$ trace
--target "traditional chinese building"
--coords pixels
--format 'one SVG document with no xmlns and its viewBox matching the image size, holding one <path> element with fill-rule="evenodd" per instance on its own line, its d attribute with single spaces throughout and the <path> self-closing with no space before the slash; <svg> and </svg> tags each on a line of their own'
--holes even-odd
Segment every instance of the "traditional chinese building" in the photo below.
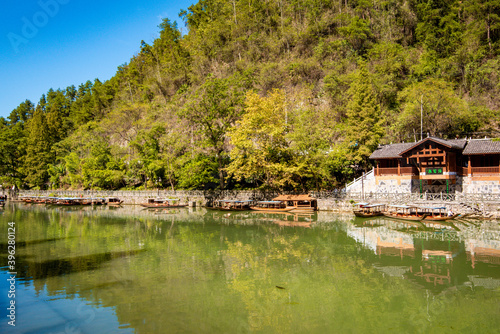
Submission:
<svg viewBox="0 0 500 334">
<path fill-rule="evenodd" d="M 494 141 L 490 139 L 466 139 L 446 140 L 433 137 L 429 137 L 420 141 L 411 143 L 401 143 L 381 146 L 369 156 L 374 162 L 375 192 L 398 192 L 467 193 L 500 193 L 500 141 Z"/>
</svg>

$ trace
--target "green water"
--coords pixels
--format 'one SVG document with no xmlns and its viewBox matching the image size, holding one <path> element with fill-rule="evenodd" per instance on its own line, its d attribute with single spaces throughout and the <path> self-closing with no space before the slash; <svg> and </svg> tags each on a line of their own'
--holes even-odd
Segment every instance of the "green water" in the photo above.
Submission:
<svg viewBox="0 0 500 334">
<path fill-rule="evenodd" d="M 385 219 L 363 220 L 322 212 L 314 215 L 268 214 L 245 212 L 230 213 L 197 209 L 150 211 L 136 207 L 114 208 L 61 208 L 37 205 L 9 204 L 0 214 L 0 333 L 368 333 L 492 333 L 500 330 L 500 227 L 498 222 L 461 221 L 451 225 L 428 226 L 404 223 Z M 8 326 L 8 304 L 8 222 L 16 222 L 16 327 Z"/>
</svg>

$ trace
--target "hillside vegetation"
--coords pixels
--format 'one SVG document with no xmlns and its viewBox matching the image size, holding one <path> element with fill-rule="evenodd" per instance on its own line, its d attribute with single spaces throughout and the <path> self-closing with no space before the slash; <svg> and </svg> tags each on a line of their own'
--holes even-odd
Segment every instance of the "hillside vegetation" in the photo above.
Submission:
<svg viewBox="0 0 500 334">
<path fill-rule="evenodd" d="M 307 0 L 303 1 L 289 0 L 201 0 L 178 15 L 188 26 L 188 34 L 182 35 L 175 21 L 165 19 L 159 27 L 159 36 L 151 45 L 141 41 L 140 50 L 127 64 L 119 66 L 115 76 L 105 82 L 96 80 L 58 90 L 51 89 L 36 103 L 26 100 L 5 119 L 0 117 L 0 180 L 4 187 L 14 184 L 21 188 L 128 189 L 166 188 L 171 189 L 223 189 L 268 188 L 283 190 L 333 189 L 370 167 L 369 155 L 380 144 L 420 139 L 420 114 L 423 109 L 423 133 L 445 138 L 497 136 L 500 105 L 500 0 L 424 0 Z"/>
</svg>

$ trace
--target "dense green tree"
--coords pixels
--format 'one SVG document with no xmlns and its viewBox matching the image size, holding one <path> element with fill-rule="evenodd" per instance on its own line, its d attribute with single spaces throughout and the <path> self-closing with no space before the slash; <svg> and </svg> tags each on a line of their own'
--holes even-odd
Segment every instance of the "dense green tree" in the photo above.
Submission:
<svg viewBox="0 0 500 334">
<path fill-rule="evenodd" d="M 26 176 L 25 181 L 31 186 L 41 188 L 45 188 L 48 177 L 47 171 L 49 163 L 52 161 L 53 157 L 51 153 L 51 139 L 45 115 L 42 107 L 43 103 L 39 103 L 33 115 L 33 117 L 28 124 L 27 131 L 28 131 L 26 153 L 24 165 L 24 172 Z"/>
<path fill-rule="evenodd" d="M 208 78 L 206 82 L 195 92 L 193 98 L 185 107 L 181 112 L 180 115 L 188 120 L 203 137 L 205 143 L 212 151 L 217 161 L 218 165 L 219 183 L 220 189 L 224 189 L 224 173 L 226 152 L 225 147 L 226 132 L 235 122 L 240 117 L 242 110 L 243 92 L 240 80 L 245 79 L 238 75 L 228 79 Z"/>
<path fill-rule="evenodd" d="M 442 56 L 447 56 L 453 53 L 460 43 L 463 31 L 459 16 L 461 9 L 457 0 L 450 1 L 436 0 L 431 0 L 427 1 L 416 1 L 416 12 L 419 20 L 417 24 L 416 31 L 417 38 L 422 42 L 424 46 L 436 52 Z"/>
<path fill-rule="evenodd" d="M 402 111 L 393 127 L 399 135 L 399 140 L 420 139 L 420 133 L 421 115 L 422 113 L 423 135 L 429 134 L 433 136 L 454 138 L 456 136 L 468 136 L 486 124 L 493 114 L 485 108 L 479 108 L 470 105 L 455 94 L 449 84 L 442 80 L 429 79 L 420 83 L 416 83 L 406 88 L 400 92 L 399 97 L 401 101 Z"/>
<path fill-rule="evenodd" d="M 497 47 L 500 40 L 500 0 L 469 0 L 465 2 L 465 11 L 475 19 L 470 21 L 470 23 L 474 28 L 478 28 L 482 33 L 480 36 L 483 40 L 485 39 L 491 53 Z"/>
<path fill-rule="evenodd" d="M 382 126 L 383 122 L 380 112 L 380 105 L 377 99 L 370 79 L 370 75 L 365 64 L 361 61 L 359 69 L 355 72 L 353 82 L 347 93 L 351 98 L 347 105 L 346 118 L 343 125 L 345 146 L 346 144 L 348 148 L 348 157 L 361 168 L 366 170 L 369 165 L 369 160 L 368 158 L 377 147 L 384 134 L 384 130 Z"/>
<path fill-rule="evenodd" d="M 339 28 L 339 31 L 344 38 L 349 42 L 353 49 L 362 52 L 366 45 L 368 41 L 372 35 L 369 24 L 367 21 L 357 16 L 353 16 L 347 26 Z"/>
<path fill-rule="evenodd" d="M 82 181 L 84 189 L 115 189 L 124 185 L 124 166 L 122 162 L 111 155 L 111 150 L 107 142 L 98 137 L 87 143 L 89 154 L 81 162 Z"/>
<path fill-rule="evenodd" d="M 201 153 L 194 156 L 188 155 L 184 157 L 185 164 L 179 167 L 178 175 L 179 187 L 184 189 L 203 190 L 217 184 L 218 168 L 218 164 L 213 157 Z"/>
</svg>

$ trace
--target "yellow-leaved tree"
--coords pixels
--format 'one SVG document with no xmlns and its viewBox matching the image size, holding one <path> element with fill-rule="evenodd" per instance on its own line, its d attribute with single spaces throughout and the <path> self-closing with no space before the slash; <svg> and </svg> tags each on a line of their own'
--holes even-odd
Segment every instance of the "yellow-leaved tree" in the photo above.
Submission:
<svg viewBox="0 0 500 334">
<path fill-rule="evenodd" d="M 285 105 L 285 96 L 282 90 L 274 90 L 266 97 L 261 97 L 253 91 L 246 94 L 244 115 L 228 133 L 233 147 L 230 154 L 232 161 L 226 170 L 238 180 L 245 179 L 267 188 L 283 189 L 296 186 L 296 180 L 301 168 L 295 164 L 294 155 L 290 149 L 287 139 L 287 134 L 289 130 Z"/>
</svg>

